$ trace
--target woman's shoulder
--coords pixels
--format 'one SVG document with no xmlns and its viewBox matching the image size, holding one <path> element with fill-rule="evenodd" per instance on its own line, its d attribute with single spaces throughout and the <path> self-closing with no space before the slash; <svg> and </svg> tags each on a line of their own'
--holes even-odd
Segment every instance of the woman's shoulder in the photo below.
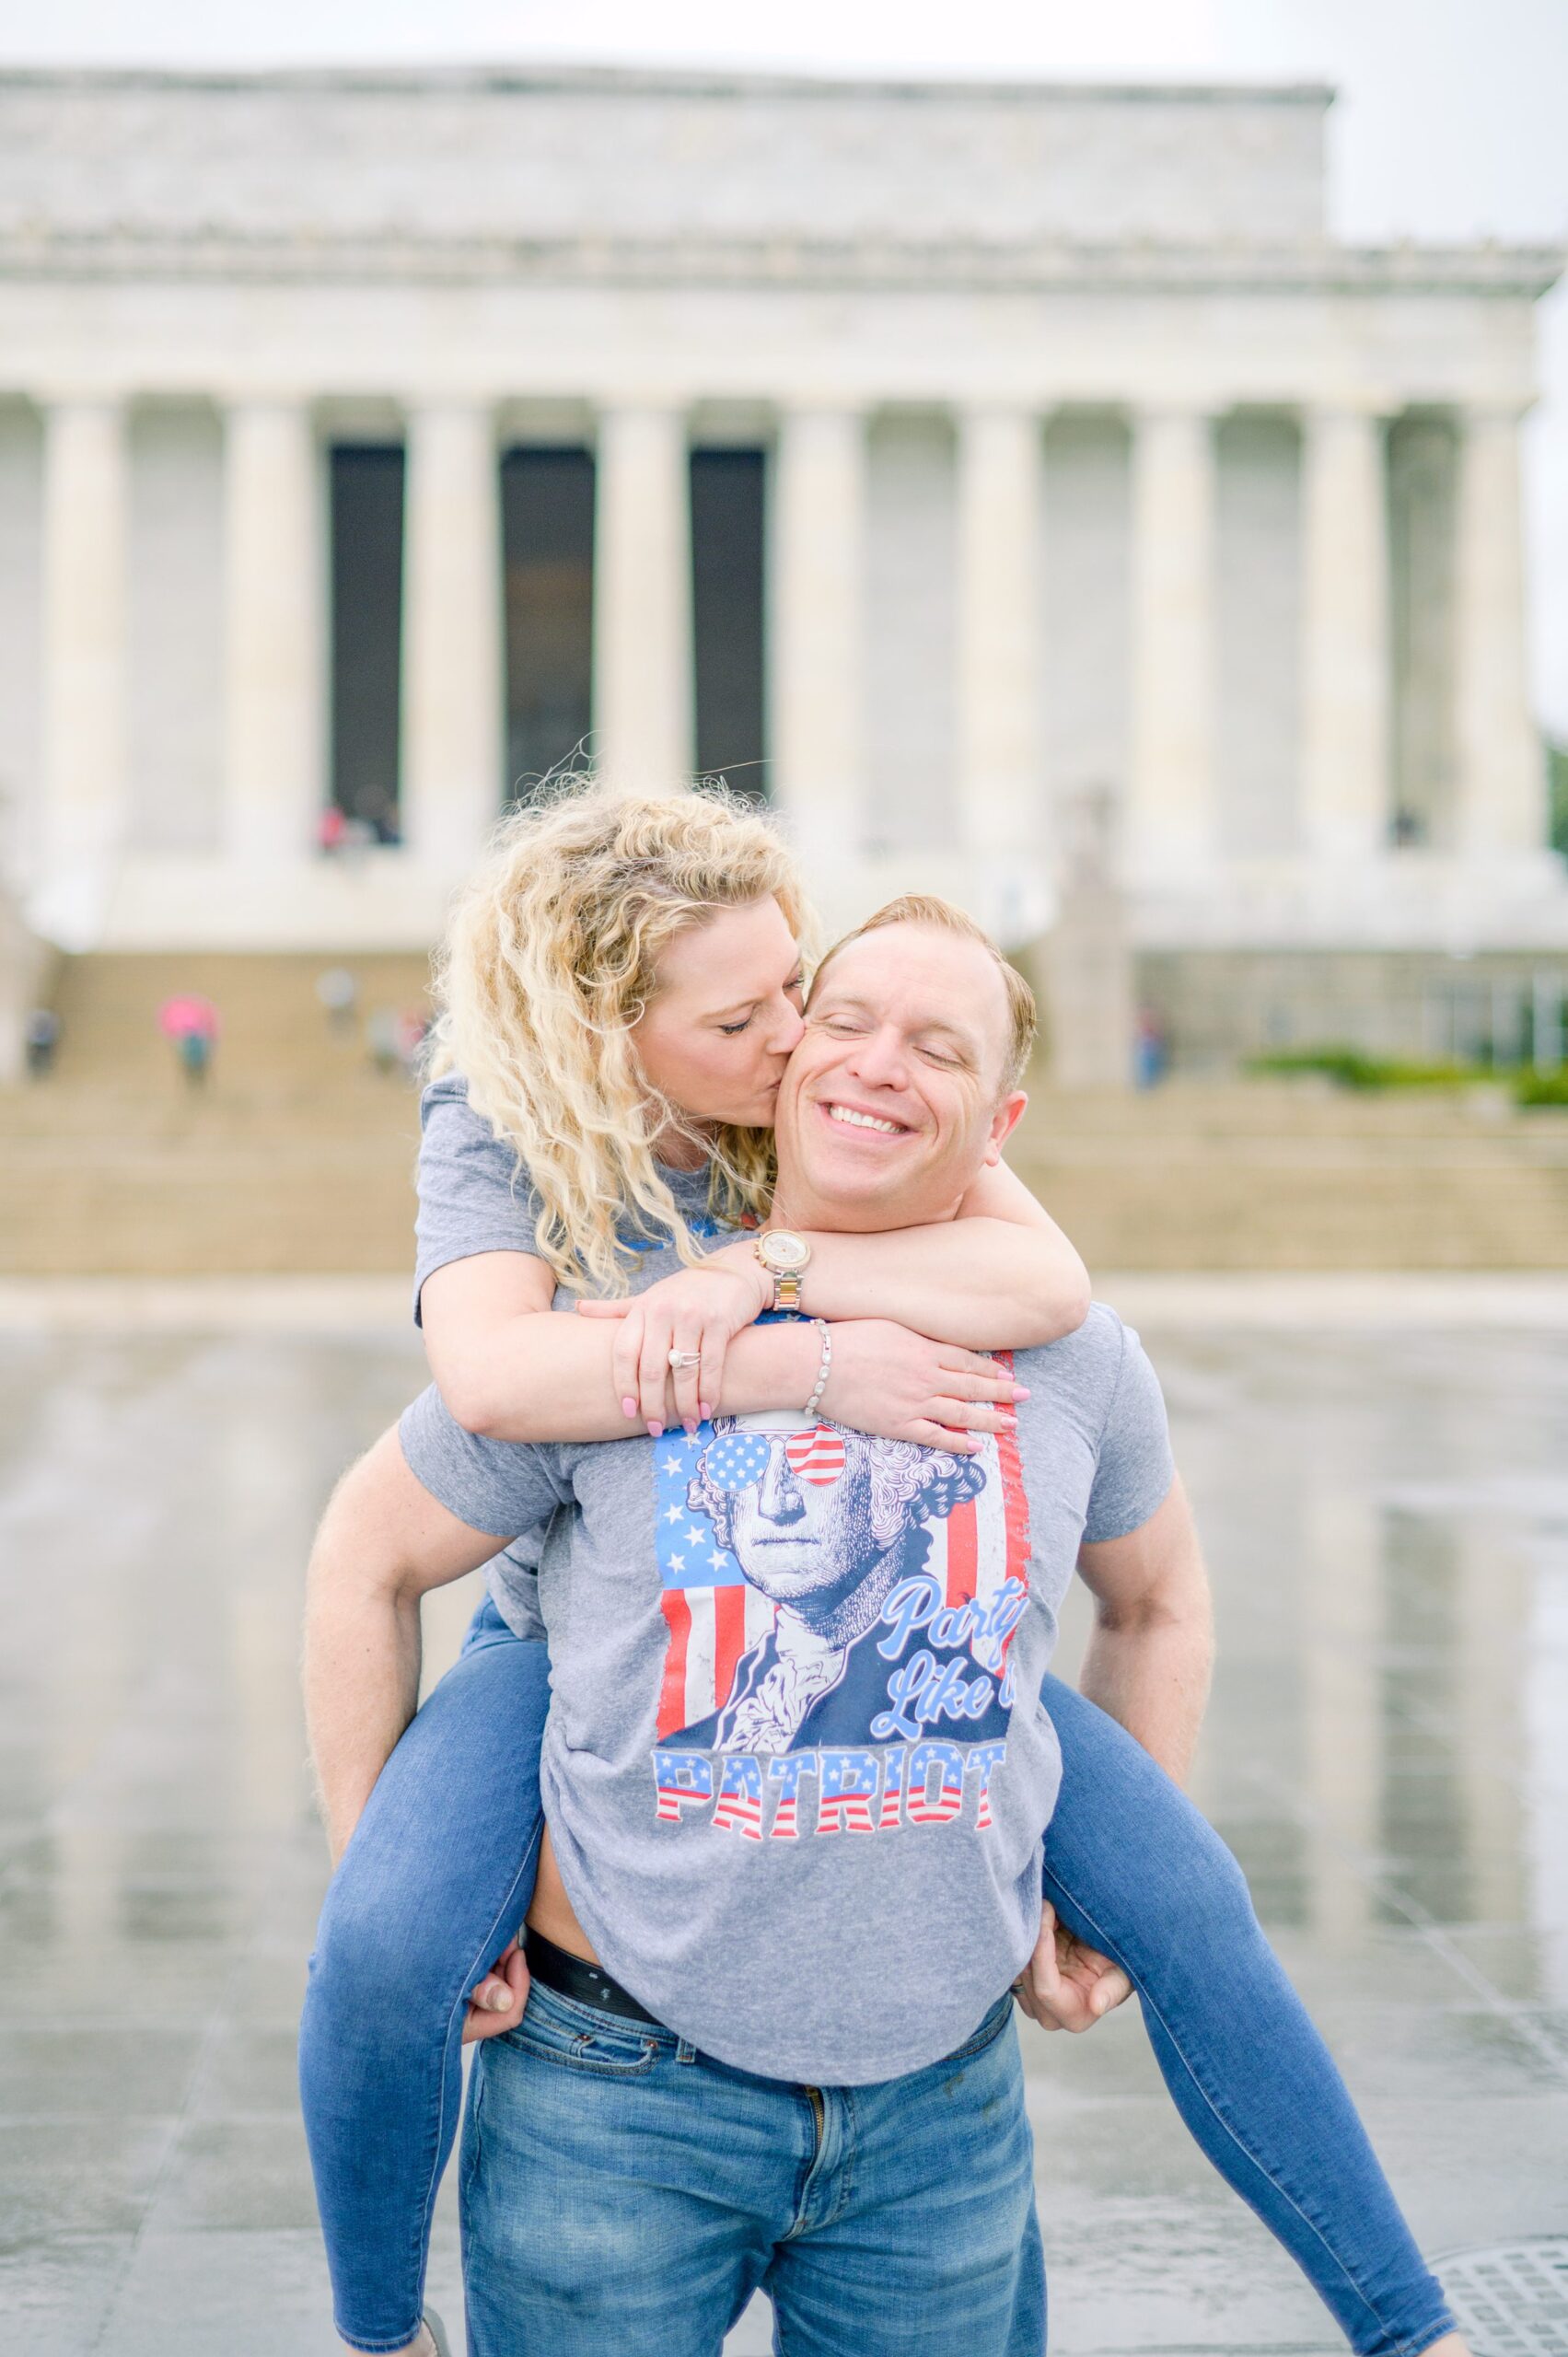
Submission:
<svg viewBox="0 0 1568 2357">
<path fill-rule="evenodd" d="M 421 1095 L 421 1191 L 424 1193 L 434 1174 L 447 1167 L 470 1180 L 477 1175 L 504 1184 L 509 1192 L 527 1195 L 532 1191 L 514 1143 L 497 1134 L 491 1121 L 471 1104 L 467 1079 L 459 1073 L 448 1071 L 429 1082 Z"/>
<path fill-rule="evenodd" d="M 424 1126 L 428 1127 L 432 1119 L 453 1109 L 476 1120 L 479 1117 L 473 1114 L 469 1103 L 469 1089 L 466 1076 L 454 1070 L 444 1073 L 427 1082 L 421 1094 L 421 1120 Z"/>
<path fill-rule="evenodd" d="M 420 1109 L 422 1134 L 425 1150 L 484 1151 L 504 1160 L 509 1173 L 517 1169 L 519 1158 L 513 1143 L 498 1135 L 493 1122 L 472 1104 L 466 1076 L 450 1070 L 429 1081 L 422 1092 Z"/>
</svg>

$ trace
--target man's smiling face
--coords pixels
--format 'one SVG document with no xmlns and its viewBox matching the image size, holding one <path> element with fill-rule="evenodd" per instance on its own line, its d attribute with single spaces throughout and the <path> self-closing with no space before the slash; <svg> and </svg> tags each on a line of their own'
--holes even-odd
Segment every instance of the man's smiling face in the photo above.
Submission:
<svg viewBox="0 0 1568 2357">
<path fill-rule="evenodd" d="M 890 924 L 853 939 L 830 959 L 812 988 L 805 1034 L 786 1070 L 777 1109 L 778 1216 L 794 1225 L 869 1232 L 950 1218 L 983 1167 L 995 1162 L 1027 1100 L 1021 1092 L 1005 1090 L 1011 1023 L 1003 977 L 988 949 L 972 939 L 913 923 Z"/>
</svg>

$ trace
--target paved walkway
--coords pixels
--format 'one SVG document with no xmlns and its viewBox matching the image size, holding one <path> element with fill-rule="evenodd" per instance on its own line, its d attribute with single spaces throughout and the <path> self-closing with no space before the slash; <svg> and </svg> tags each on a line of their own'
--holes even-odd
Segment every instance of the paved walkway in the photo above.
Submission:
<svg viewBox="0 0 1568 2357">
<path fill-rule="evenodd" d="M 0 1296 L 0 2314 L 21 2357 L 327 2357 L 332 2340 L 293 2086 L 293 2033 L 324 1858 L 306 1802 L 296 1673 L 301 1568 L 315 1515 L 335 1472 L 399 1409 L 423 1374 L 401 1288 L 305 1293 L 270 1283 L 250 1293 L 142 1294 L 128 1303 L 80 1289 Z M 1140 1321 L 1161 1370 L 1214 1571 L 1223 1655 L 1197 1791 L 1248 1866 L 1263 1914 L 1349 2075 L 1423 2241 L 1435 2252 L 1562 2229 L 1568 2185 L 1568 1724 L 1561 1703 L 1568 1658 L 1568 1342 L 1522 1294 L 1428 1301 L 1295 1316 L 1272 1332 L 1232 1289 L 1229 1311 L 1132 1280 L 1105 1289 Z M 1058 2356 L 1317 2357 L 1337 2346 L 1323 2314 L 1256 2223 L 1204 2169 L 1167 2102 L 1131 2011 L 1076 2042 L 1025 2030 Z M 434 2295 L 459 2314 L 450 2195 L 439 2220 Z M 431 1655 L 448 1657 L 470 1599 L 455 1590 L 431 1611 Z M 749 2318 L 736 2349 L 767 2346 Z"/>
</svg>

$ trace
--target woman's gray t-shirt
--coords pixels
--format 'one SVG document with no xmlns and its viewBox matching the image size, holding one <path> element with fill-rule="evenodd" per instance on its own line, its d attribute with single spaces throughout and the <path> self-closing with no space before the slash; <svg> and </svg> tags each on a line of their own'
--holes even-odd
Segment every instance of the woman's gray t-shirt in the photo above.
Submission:
<svg viewBox="0 0 1568 2357">
<path fill-rule="evenodd" d="M 496 1136 L 489 1122 L 470 1105 L 466 1080 L 450 1073 L 426 1086 L 421 1100 L 422 1140 L 419 1157 L 414 1317 L 420 1322 L 420 1298 L 427 1278 L 452 1262 L 493 1251 L 516 1251 L 540 1258 L 536 1231 L 541 1205 L 513 1145 Z M 659 1165 L 660 1171 L 691 1232 L 700 1239 L 726 1239 L 731 1233 L 709 1215 L 709 1169 L 680 1170 Z M 666 1248 L 662 1242 L 625 1230 L 622 1239 L 634 1259 L 630 1274 L 635 1290 L 653 1281 L 642 1264 Z M 671 1248 L 659 1274 L 679 1262 Z"/>
<path fill-rule="evenodd" d="M 451 1262 L 490 1252 L 515 1251 L 540 1258 L 536 1231 L 541 1203 L 513 1146 L 496 1136 L 489 1122 L 470 1106 L 463 1075 L 449 1073 L 425 1086 L 421 1102 L 422 1138 L 419 1160 L 414 1318 L 420 1323 L 420 1300 L 426 1279 Z M 507 1625 L 520 1637 L 536 1640 L 545 1634 L 537 1601 L 537 1575 L 549 1518 L 517 1537 L 485 1570 L 486 1586 Z M 681 1170 L 660 1164 L 659 1169 L 692 1236 L 703 1245 L 731 1241 L 736 1232 L 711 1216 L 709 1169 Z M 623 1232 L 629 1288 L 638 1293 L 682 1266 L 672 1238 L 642 1236 L 628 1226 Z M 552 1307 L 570 1312 L 576 1296 L 558 1290 Z"/>
</svg>

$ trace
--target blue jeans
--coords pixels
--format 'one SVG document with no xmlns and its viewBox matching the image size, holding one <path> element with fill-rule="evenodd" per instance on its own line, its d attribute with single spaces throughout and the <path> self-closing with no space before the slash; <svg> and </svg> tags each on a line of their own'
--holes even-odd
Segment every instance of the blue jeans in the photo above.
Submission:
<svg viewBox="0 0 1568 2357">
<path fill-rule="evenodd" d="M 431 2211 L 458 2123 L 465 1998 L 520 1925 L 531 1891 L 540 1826 L 537 1767 L 549 1685 L 544 1647 L 517 1641 L 488 1604 L 475 1617 L 460 1660 L 426 1701 L 383 1771 L 327 1895 L 300 2034 L 301 2091 L 341 2334 L 366 2351 L 400 2349 L 418 2328 Z M 1073 1933 L 1123 1965 L 1137 1990 L 1158 2062 L 1179 2110 L 1207 2157 L 1295 2258 L 1361 2357 L 1416 2357 L 1453 2325 L 1437 2284 L 1423 2263 L 1334 2064 L 1259 1928 L 1240 1869 L 1206 1821 L 1122 1728 L 1058 1679 L 1047 1677 L 1041 1696 L 1061 1737 L 1064 1782 L 1045 1843 L 1044 1892 Z"/>
<path fill-rule="evenodd" d="M 880 2084 L 813 2091 L 725 2067 L 667 2032 L 609 2017 L 536 1985 L 521 2026 L 479 2049 L 461 2154 L 470 2357 L 718 2357 L 725 2334 L 759 2287 L 772 2300 L 780 2346 L 798 2357 L 1038 2357 L 1045 2345 L 1044 2270 L 1033 2200 L 1031 2142 L 1010 1994 L 993 2005 L 971 2038 L 943 2062 Z"/>
</svg>

